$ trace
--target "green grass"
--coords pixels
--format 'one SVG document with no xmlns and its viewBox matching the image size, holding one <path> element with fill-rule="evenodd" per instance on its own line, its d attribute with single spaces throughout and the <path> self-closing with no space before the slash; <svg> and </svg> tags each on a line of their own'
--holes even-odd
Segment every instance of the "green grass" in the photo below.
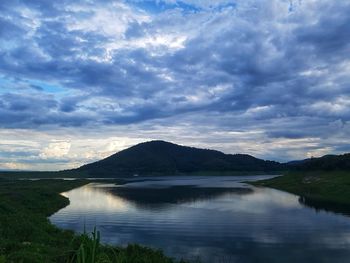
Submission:
<svg viewBox="0 0 350 263">
<path fill-rule="evenodd" d="M 69 200 L 57 193 L 59 193 L 87 183 L 84 181 L 42 180 L 38 181 L 28 181 L 2 180 L 0 183 L 0 255 L 6 256 L 6 262 L 64 262 L 65 252 L 71 249 L 70 244 L 66 241 L 73 240 L 74 232 L 61 230 L 52 225 L 47 218 L 49 216 L 59 209 L 69 204 Z"/>
<path fill-rule="evenodd" d="M 100 242 L 100 233 L 96 229 L 90 234 L 84 233 L 81 237 L 81 242 L 79 247 L 73 254 L 67 263 L 126 263 L 173 263 L 174 261 L 170 258 L 166 257 L 161 250 L 156 250 L 135 244 L 131 244 L 124 248 L 110 246 L 106 245 L 102 245 Z"/>
<path fill-rule="evenodd" d="M 85 184 L 89 181 L 81 180 L 74 181 L 54 180 L 40 180 L 36 181 L 10 180 L 0 179 L 0 263 L 32 263 L 61 262 L 67 263 L 118 262 L 129 263 L 133 262 L 148 263 L 152 262 L 159 263 L 171 263 L 175 261 L 163 255 L 161 251 L 155 250 L 137 245 L 130 245 L 126 248 L 112 247 L 107 245 L 101 244 L 98 232 L 95 230 L 92 235 L 86 234 L 78 235 L 71 231 L 59 229 L 50 223 L 47 217 L 51 215 L 58 210 L 69 204 L 69 200 L 58 194 Z"/>
<path fill-rule="evenodd" d="M 311 202 L 318 202 L 319 206 L 323 201 L 326 206 L 334 205 L 339 207 L 341 206 L 350 208 L 350 171 L 333 171 L 329 172 L 323 171 L 313 171 L 311 172 L 290 172 L 283 176 L 261 181 L 250 183 L 257 186 L 264 186 L 279 189 L 299 195 Z"/>
</svg>

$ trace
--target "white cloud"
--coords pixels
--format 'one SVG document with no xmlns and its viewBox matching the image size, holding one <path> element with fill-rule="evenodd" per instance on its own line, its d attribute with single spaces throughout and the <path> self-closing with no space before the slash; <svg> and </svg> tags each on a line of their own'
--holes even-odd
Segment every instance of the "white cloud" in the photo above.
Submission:
<svg viewBox="0 0 350 263">
<path fill-rule="evenodd" d="M 39 156 L 44 159 L 55 158 L 60 158 L 65 156 L 68 155 L 69 152 L 71 147 L 71 143 L 68 141 L 60 141 L 56 142 L 51 142 L 47 147 L 43 149 Z"/>
<path fill-rule="evenodd" d="M 93 5 L 71 4 L 66 7 L 67 10 L 73 12 L 76 16 L 67 17 L 67 26 L 69 30 L 82 30 L 88 32 L 93 31 L 101 33 L 109 36 L 115 39 L 122 38 L 124 34 L 127 29 L 130 22 L 136 22 L 141 23 L 150 21 L 150 17 L 145 13 L 138 12 L 132 9 L 128 6 L 120 2 L 112 2 L 114 3 L 97 6 Z M 79 14 L 85 14 L 90 14 L 85 18 L 79 17 Z"/>
<path fill-rule="evenodd" d="M 1 163 L 0 161 L 0 169 L 5 170 L 23 170 L 30 169 L 33 168 L 29 165 L 24 164 L 16 162 L 7 162 Z"/>
<path fill-rule="evenodd" d="M 234 5 L 224 7 L 234 1 L 218 0 L 185 0 L 181 2 L 196 6 L 201 10 L 177 7 L 150 13 L 127 1 L 110 1 L 57 2 L 41 6 L 8 1 L 9 9 L 0 9 L 0 19 L 5 17 L 8 24 L 1 33 L 7 36 L 2 49 L 6 54 L 0 61 L 0 167 L 30 167 L 34 169 L 58 169 L 69 168 L 100 159 L 139 142 L 151 139 L 162 139 L 193 146 L 218 149 L 228 153 L 244 152 L 264 158 L 283 160 L 297 159 L 329 152 L 339 153 L 350 150 L 347 143 L 350 127 L 349 70 L 349 39 L 348 35 L 350 6 L 348 1 L 236 0 Z"/>
</svg>

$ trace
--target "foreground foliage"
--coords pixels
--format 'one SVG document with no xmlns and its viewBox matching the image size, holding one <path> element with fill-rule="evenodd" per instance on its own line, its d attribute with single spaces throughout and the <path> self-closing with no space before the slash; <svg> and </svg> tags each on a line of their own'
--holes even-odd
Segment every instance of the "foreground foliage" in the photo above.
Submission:
<svg viewBox="0 0 350 263">
<path fill-rule="evenodd" d="M 95 228 L 91 235 L 85 233 L 80 236 L 81 242 L 79 247 L 73 254 L 68 262 L 85 263 L 136 263 L 171 263 L 174 261 L 167 257 L 159 250 L 155 250 L 135 244 L 129 245 L 125 248 L 121 248 L 105 245 L 101 245 L 100 240 L 100 236 L 99 232 Z"/>
<path fill-rule="evenodd" d="M 51 224 L 47 218 L 59 209 L 69 204 L 69 200 L 58 193 L 86 184 L 88 181 L 78 180 L 74 181 L 54 180 L 22 181 L 24 180 L 8 180 L 0 179 L 0 263 L 8 262 L 12 262 L 16 263 L 21 262 L 25 263 L 38 262 L 62 262 L 81 263 L 106 262 L 129 263 L 133 262 L 148 263 L 152 262 L 157 263 L 171 263 L 175 261 L 163 255 L 161 251 L 155 250 L 137 245 L 130 245 L 125 248 L 113 247 L 101 244 L 99 234 L 96 230 L 91 235 L 86 233 L 81 235 L 76 235 L 72 231 L 62 230 Z"/>
</svg>

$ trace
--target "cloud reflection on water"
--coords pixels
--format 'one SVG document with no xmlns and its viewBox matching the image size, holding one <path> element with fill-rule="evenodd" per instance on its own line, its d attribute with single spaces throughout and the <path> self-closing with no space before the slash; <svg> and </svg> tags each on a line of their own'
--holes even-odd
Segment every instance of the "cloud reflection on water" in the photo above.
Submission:
<svg viewBox="0 0 350 263">
<path fill-rule="evenodd" d="M 168 255 L 195 259 L 199 254 L 203 262 L 219 262 L 225 260 L 243 262 L 280 262 L 281 257 L 286 262 L 345 262 L 350 256 L 350 221 L 348 217 L 324 211 L 316 211 L 300 203 L 298 197 L 281 191 L 265 188 L 254 188 L 238 181 L 250 178 L 216 178 L 218 184 L 225 184 L 224 188 L 215 187 L 210 189 L 206 184 L 215 178 L 200 178 L 195 183 L 195 178 L 174 178 L 169 180 L 168 188 L 166 188 L 164 179 L 145 181 L 137 179 L 123 187 L 110 185 L 92 184 L 64 193 L 71 201 L 70 205 L 56 213 L 50 218 L 52 222 L 60 227 L 81 231 L 86 223 L 87 230 L 96 226 L 101 232 L 103 242 L 122 245 L 134 242 L 163 249 Z M 148 188 L 158 198 L 158 203 L 146 203 L 143 191 L 154 184 L 158 184 L 158 188 Z M 180 189 L 180 193 L 188 191 L 186 199 L 168 196 Z M 121 196 L 117 193 L 122 189 L 134 193 L 141 192 L 131 197 L 126 195 Z M 207 196 L 202 194 L 207 191 Z M 185 182 L 191 184 L 186 186 Z"/>
</svg>

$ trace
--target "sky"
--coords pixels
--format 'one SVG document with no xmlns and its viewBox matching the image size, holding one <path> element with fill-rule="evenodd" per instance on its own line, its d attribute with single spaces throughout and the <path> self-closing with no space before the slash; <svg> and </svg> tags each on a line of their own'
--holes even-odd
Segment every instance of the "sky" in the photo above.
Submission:
<svg viewBox="0 0 350 263">
<path fill-rule="evenodd" d="M 228 153 L 246 153 L 265 159 L 284 161 L 349 152 L 350 116 L 350 1 L 346 0 L 148 0 L 119 1 L 114 0 L 0 0 L 0 170 L 12 169 L 31 170 L 57 170 L 73 168 L 105 157 L 140 142 L 159 139 L 190 146 L 215 149 Z"/>
</svg>

